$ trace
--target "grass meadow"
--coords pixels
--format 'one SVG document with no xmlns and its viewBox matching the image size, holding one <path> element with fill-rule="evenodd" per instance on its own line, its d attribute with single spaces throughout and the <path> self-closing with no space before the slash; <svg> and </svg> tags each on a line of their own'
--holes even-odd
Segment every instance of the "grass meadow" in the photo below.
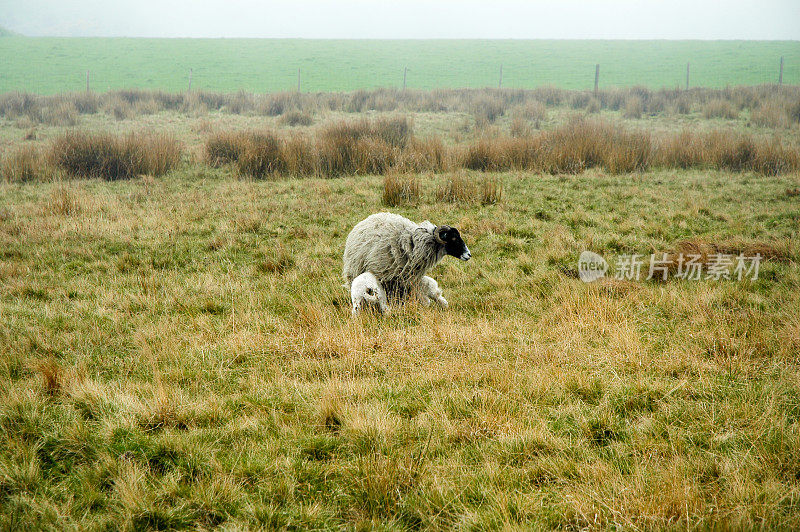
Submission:
<svg viewBox="0 0 800 532">
<path fill-rule="evenodd" d="M 416 89 L 497 87 L 502 63 L 504 88 L 532 88 L 550 85 L 576 90 L 593 88 L 595 64 L 601 64 L 600 83 L 601 88 L 643 86 L 651 89 L 685 87 L 686 62 L 691 62 L 690 84 L 694 87 L 716 87 L 777 83 L 780 57 L 785 56 L 784 83 L 800 83 L 800 43 L 789 41 L 714 41 L 414 40 L 199 39 L 54 38 L 10 36 L 0 39 L 0 92 L 17 91 L 50 94 L 84 90 L 88 69 L 92 89 L 96 91 L 136 88 L 182 91 L 188 87 L 189 69 L 193 69 L 192 87 L 201 90 L 228 92 L 242 90 L 258 93 L 297 90 L 297 69 L 301 69 L 301 88 L 304 92 L 356 90 L 366 88 L 402 86 L 404 68 L 408 66 L 407 86 Z"/>
<path fill-rule="evenodd" d="M 94 112 L 50 115 L 63 101 L 11 95 L 0 99 L 0 526 L 4 529 L 584 529 L 797 529 L 800 525 L 800 292 L 798 132 L 793 93 L 760 88 L 672 96 L 639 91 L 591 95 L 555 91 L 512 96 L 502 92 L 338 95 L 337 100 L 291 101 L 277 113 L 259 113 L 258 102 L 231 95 L 217 108 L 137 103 L 170 99 L 158 94 L 132 99 L 115 114 L 118 94 L 101 95 Z M 365 315 L 353 320 L 340 276 L 344 239 L 353 225 L 371 213 L 389 209 L 410 218 L 457 226 L 474 255 L 467 264 L 448 257 L 432 271 L 451 306 L 446 310 L 403 304 L 384 317 Z M 587 285 L 577 278 L 577 258 L 584 249 L 613 259 L 631 253 L 759 253 L 764 257 L 757 280 L 603 280 Z"/>
</svg>

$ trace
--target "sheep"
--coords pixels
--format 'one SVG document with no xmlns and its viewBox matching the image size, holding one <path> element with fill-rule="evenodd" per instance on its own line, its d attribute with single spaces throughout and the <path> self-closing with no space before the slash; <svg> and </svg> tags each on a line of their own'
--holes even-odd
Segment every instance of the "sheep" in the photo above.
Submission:
<svg viewBox="0 0 800 532">
<path fill-rule="evenodd" d="M 428 276 L 423 276 L 420 282 L 419 289 L 417 296 L 421 304 L 427 307 L 431 304 L 431 300 L 437 302 L 441 307 L 446 309 L 448 306 L 447 300 L 443 297 L 442 292 L 438 285 L 437 281 Z"/>
<path fill-rule="evenodd" d="M 354 227 L 346 239 L 343 261 L 343 277 L 347 288 L 358 275 L 368 271 L 372 273 L 390 296 L 398 298 L 405 297 L 419 289 L 420 280 L 448 254 L 464 261 L 471 259 L 471 254 L 456 228 L 445 225 L 437 226 L 428 221 L 417 224 L 397 214 L 383 212 L 368 216 Z"/>
<path fill-rule="evenodd" d="M 365 272 L 354 279 L 351 288 L 352 314 L 355 317 L 363 308 L 368 307 L 377 308 L 381 313 L 385 313 L 388 306 L 388 302 L 385 291 L 374 275 L 369 272 Z"/>
</svg>

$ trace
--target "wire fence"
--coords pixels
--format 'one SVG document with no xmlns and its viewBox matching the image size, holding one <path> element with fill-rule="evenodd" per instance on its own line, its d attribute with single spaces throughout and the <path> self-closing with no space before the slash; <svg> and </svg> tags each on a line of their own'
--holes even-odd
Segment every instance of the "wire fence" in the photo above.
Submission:
<svg viewBox="0 0 800 532">
<path fill-rule="evenodd" d="M 568 77 L 555 72 L 543 72 L 533 76 L 526 72 L 515 72 L 502 63 L 498 64 L 495 72 L 476 72 L 474 76 L 449 76 L 438 73 L 421 73 L 412 66 L 405 66 L 394 76 L 359 76 L 344 83 L 330 82 L 331 71 L 299 67 L 290 71 L 274 71 L 262 85 L 237 71 L 212 71 L 204 67 L 186 69 L 183 76 L 173 74 L 162 81 L 156 81 L 155 76 L 146 76 L 142 79 L 130 78 L 127 83 L 121 77 L 107 74 L 104 69 L 79 71 L 70 76 L 56 78 L 32 74 L 19 76 L 0 82 L 0 93 L 13 91 L 47 94 L 88 90 L 99 92 L 136 88 L 172 91 L 193 90 L 220 92 L 246 91 L 259 93 L 295 91 L 308 92 L 345 92 L 380 88 L 433 90 L 438 89 L 482 88 L 530 89 L 546 86 L 577 90 L 595 90 L 622 87 L 640 86 L 652 89 L 696 88 L 719 88 L 744 85 L 798 85 L 798 72 L 788 68 L 779 59 L 774 67 L 758 66 L 738 69 L 728 75 L 707 74 L 697 65 L 687 62 L 684 68 L 667 76 L 649 75 L 638 76 L 620 70 L 619 66 L 600 64 L 588 65 L 582 77 L 571 72 Z M 225 78 L 225 83 L 219 83 L 218 78 Z"/>
<path fill-rule="evenodd" d="M 339 92 L 378 88 L 447 89 L 496 87 L 526 89 L 548 86 L 577 90 L 640 86 L 651 89 L 696 87 L 715 88 L 741 85 L 800 84 L 800 43 L 748 42 L 679 43 L 598 41 L 536 42 L 422 42 L 392 41 L 239 42 L 223 40 L 173 40 L 57 39 L 13 39 L 0 39 L 0 55 L 8 59 L 0 63 L 0 92 L 19 91 L 44 94 L 90 90 L 98 92 L 132 88 L 163 90 L 173 92 L 189 90 L 221 92 Z"/>
</svg>

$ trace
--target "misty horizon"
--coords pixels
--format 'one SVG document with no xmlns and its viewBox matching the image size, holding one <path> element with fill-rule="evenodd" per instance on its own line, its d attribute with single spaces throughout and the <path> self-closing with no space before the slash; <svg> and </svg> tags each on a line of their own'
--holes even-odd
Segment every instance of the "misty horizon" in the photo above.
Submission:
<svg viewBox="0 0 800 532">
<path fill-rule="evenodd" d="M 719 2 L 681 0 L 674 2 L 637 2 L 629 0 L 570 0 L 560 3 L 508 0 L 489 4 L 474 1 L 458 2 L 452 0 L 391 2 L 355 0 L 289 2 L 283 1 L 265 3 L 248 0 L 192 2 L 188 0 L 161 2 L 153 0 L 111 2 L 106 0 L 83 0 L 67 4 L 53 0 L 33 0 L 23 3 L 0 0 L 0 26 L 25 36 L 92 37 L 322 39 L 371 40 L 375 39 L 434 40 L 460 39 L 559 40 L 800 40 L 800 3 L 783 0 Z"/>
</svg>

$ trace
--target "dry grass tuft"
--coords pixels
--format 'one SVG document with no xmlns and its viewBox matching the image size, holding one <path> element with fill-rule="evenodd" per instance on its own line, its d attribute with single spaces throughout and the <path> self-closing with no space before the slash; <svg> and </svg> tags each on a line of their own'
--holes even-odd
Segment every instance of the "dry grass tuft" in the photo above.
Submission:
<svg viewBox="0 0 800 532">
<path fill-rule="evenodd" d="M 390 172 L 384 177 L 383 184 L 382 204 L 389 206 L 396 206 L 404 204 L 414 204 L 420 199 L 420 187 L 419 180 L 414 174 L 404 175 L 394 172 Z"/>
<path fill-rule="evenodd" d="M 754 257 L 757 253 L 763 261 L 787 262 L 792 259 L 792 249 L 787 242 L 773 241 L 758 241 L 738 239 L 729 239 L 717 241 L 699 237 L 683 240 L 676 243 L 672 251 L 668 254 L 670 259 L 670 266 L 672 270 L 677 269 L 679 256 L 682 255 L 686 261 L 689 256 L 697 256 L 696 262 L 705 265 L 710 263 L 716 254 L 723 254 L 735 256 L 742 255 L 746 257 Z"/>
<path fill-rule="evenodd" d="M 512 137 L 523 137 L 530 136 L 532 132 L 531 128 L 527 120 L 518 116 L 513 118 L 509 130 Z"/>
<path fill-rule="evenodd" d="M 706 119 L 714 118 L 737 119 L 739 114 L 732 104 L 729 101 L 721 99 L 713 99 L 706 103 L 703 108 L 703 114 Z"/>
<path fill-rule="evenodd" d="M 2 165 L 0 165 L 0 172 L 4 181 L 8 183 L 20 183 L 40 180 L 51 175 L 52 171 L 46 158 L 37 146 L 29 145 L 23 145 L 8 153 L 2 160 Z"/>
<path fill-rule="evenodd" d="M 279 121 L 281 125 L 288 126 L 311 126 L 314 122 L 313 116 L 309 113 L 297 110 L 293 110 L 282 115 Z"/>
<path fill-rule="evenodd" d="M 483 205 L 491 205 L 499 203 L 502 198 L 502 181 L 497 177 L 495 176 L 483 175 L 480 184 L 480 203 Z"/>
<path fill-rule="evenodd" d="M 785 107 L 779 105 L 773 102 L 763 103 L 751 112 L 750 118 L 753 123 L 759 126 L 780 129 L 787 128 L 790 124 L 790 119 Z"/>
<path fill-rule="evenodd" d="M 288 175 L 296 177 L 305 177 L 318 175 L 318 156 L 315 144 L 309 140 L 306 136 L 299 134 L 295 134 L 284 140 L 282 148 L 282 155 L 284 162 L 285 170 Z"/>
<path fill-rule="evenodd" d="M 61 216 L 70 216 L 78 214 L 83 210 L 83 205 L 80 199 L 71 188 L 65 185 L 59 185 L 51 191 L 44 204 L 44 210 L 48 213 Z"/>
<path fill-rule="evenodd" d="M 320 132 L 317 140 L 318 172 L 325 177 L 353 174 L 383 174 L 394 165 L 399 151 L 406 147 L 412 138 L 412 124 L 405 116 L 372 120 L 344 121 L 328 125 Z"/>
<path fill-rule="evenodd" d="M 399 172 L 412 173 L 419 173 L 428 171 L 438 173 L 447 170 L 450 165 L 450 152 L 441 139 L 436 137 L 423 140 L 412 138 L 408 145 L 397 155 L 393 169 Z"/>
<path fill-rule="evenodd" d="M 244 151 L 247 141 L 246 133 L 240 132 L 221 131 L 208 136 L 204 145 L 205 155 L 206 162 L 213 167 L 217 167 L 236 162 Z"/>
<path fill-rule="evenodd" d="M 51 157 L 54 163 L 70 175 L 82 177 L 94 177 L 108 180 L 129 179 L 138 175 L 145 174 L 156 176 L 164 175 L 178 166 L 182 155 L 181 144 L 171 136 L 164 134 L 132 134 L 122 137 L 104 133 L 69 132 L 55 139 L 51 146 Z"/>
<path fill-rule="evenodd" d="M 701 166 L 704 160 L 704 152 L 701 139 L 690 131 L 685 130 L 677 135 L 670 135 L 661 137 L 656 144 L 656 149 L 655 164 L 664 167 L 686 169 Z"/>
<path fill-rule="evenodd" d="M 65 376 L 63 371 L 54 358 L 51 358 L 45 361 L 42 361 L 35 367 L 41 377 L 43 382 L 43 387 L 46 394 L 51 398 L 59 396 L 63 391 L 65 383 Z"/>
<path fill-rule="evenodd" d="M 262 254 L 262 255 L 256 263 L 256 270 L 261 273 L 277 274 L 282 275 L 295 266 L 295 260 L 293 254 L 282 245 L 278 244 L 268 252 Z"/>
<path fill-rule="evenodd" d="M 626 98 L 623 113 L 623 117 L 631 119 L 640 119 L 642 115 L 644 106 L 643 102 L 641 98 L 635 95 Z"/>
<path fill-rule="evenodd" d="M 343 422 L 341 408 L 338 398 L 331 395 L 329 395 L 324 397 L 321 404 L 319 416 L 320 420 L 320 424 L 323 429 L 334 434 L 338 434 L 342 428 Z"/>
<path fill-rule="evenodd" d="M 286 167 L 282 152 L 279 138 L 271 132 L 250 132 L 240 137 L 241 149 L 235 162 L 239 175 L 260 179 L 277 175 L 285 172 Z"/>
<path fill-rule="evenodd" d="M 484 95 L 476 99 L 471 105 L 473 114 L 477 123 L 484 123 L 491 124 L 498 118 L 504 114 L 506 105 L 500 96 L 490 95 Z"/>
<path fill-rule="evenodd" d="M 435 194 L 436 200 L 441 202 L 460 203 L 470 203 L 478 201 L 479 197 L 479 186 L 476 179 L 472 176 L 463 171 L 447 175 L 437 188 Z"/>
<path fill-rule="evenodd" d="M 517 105 L 512 112 L 512 116 L 526 119 L 530 121 L 542 122 L 548 120 L 548 112 L 547 107 L 543 102 L 536 100 L 531 100 L 523 104 Z"/>
</svg>

